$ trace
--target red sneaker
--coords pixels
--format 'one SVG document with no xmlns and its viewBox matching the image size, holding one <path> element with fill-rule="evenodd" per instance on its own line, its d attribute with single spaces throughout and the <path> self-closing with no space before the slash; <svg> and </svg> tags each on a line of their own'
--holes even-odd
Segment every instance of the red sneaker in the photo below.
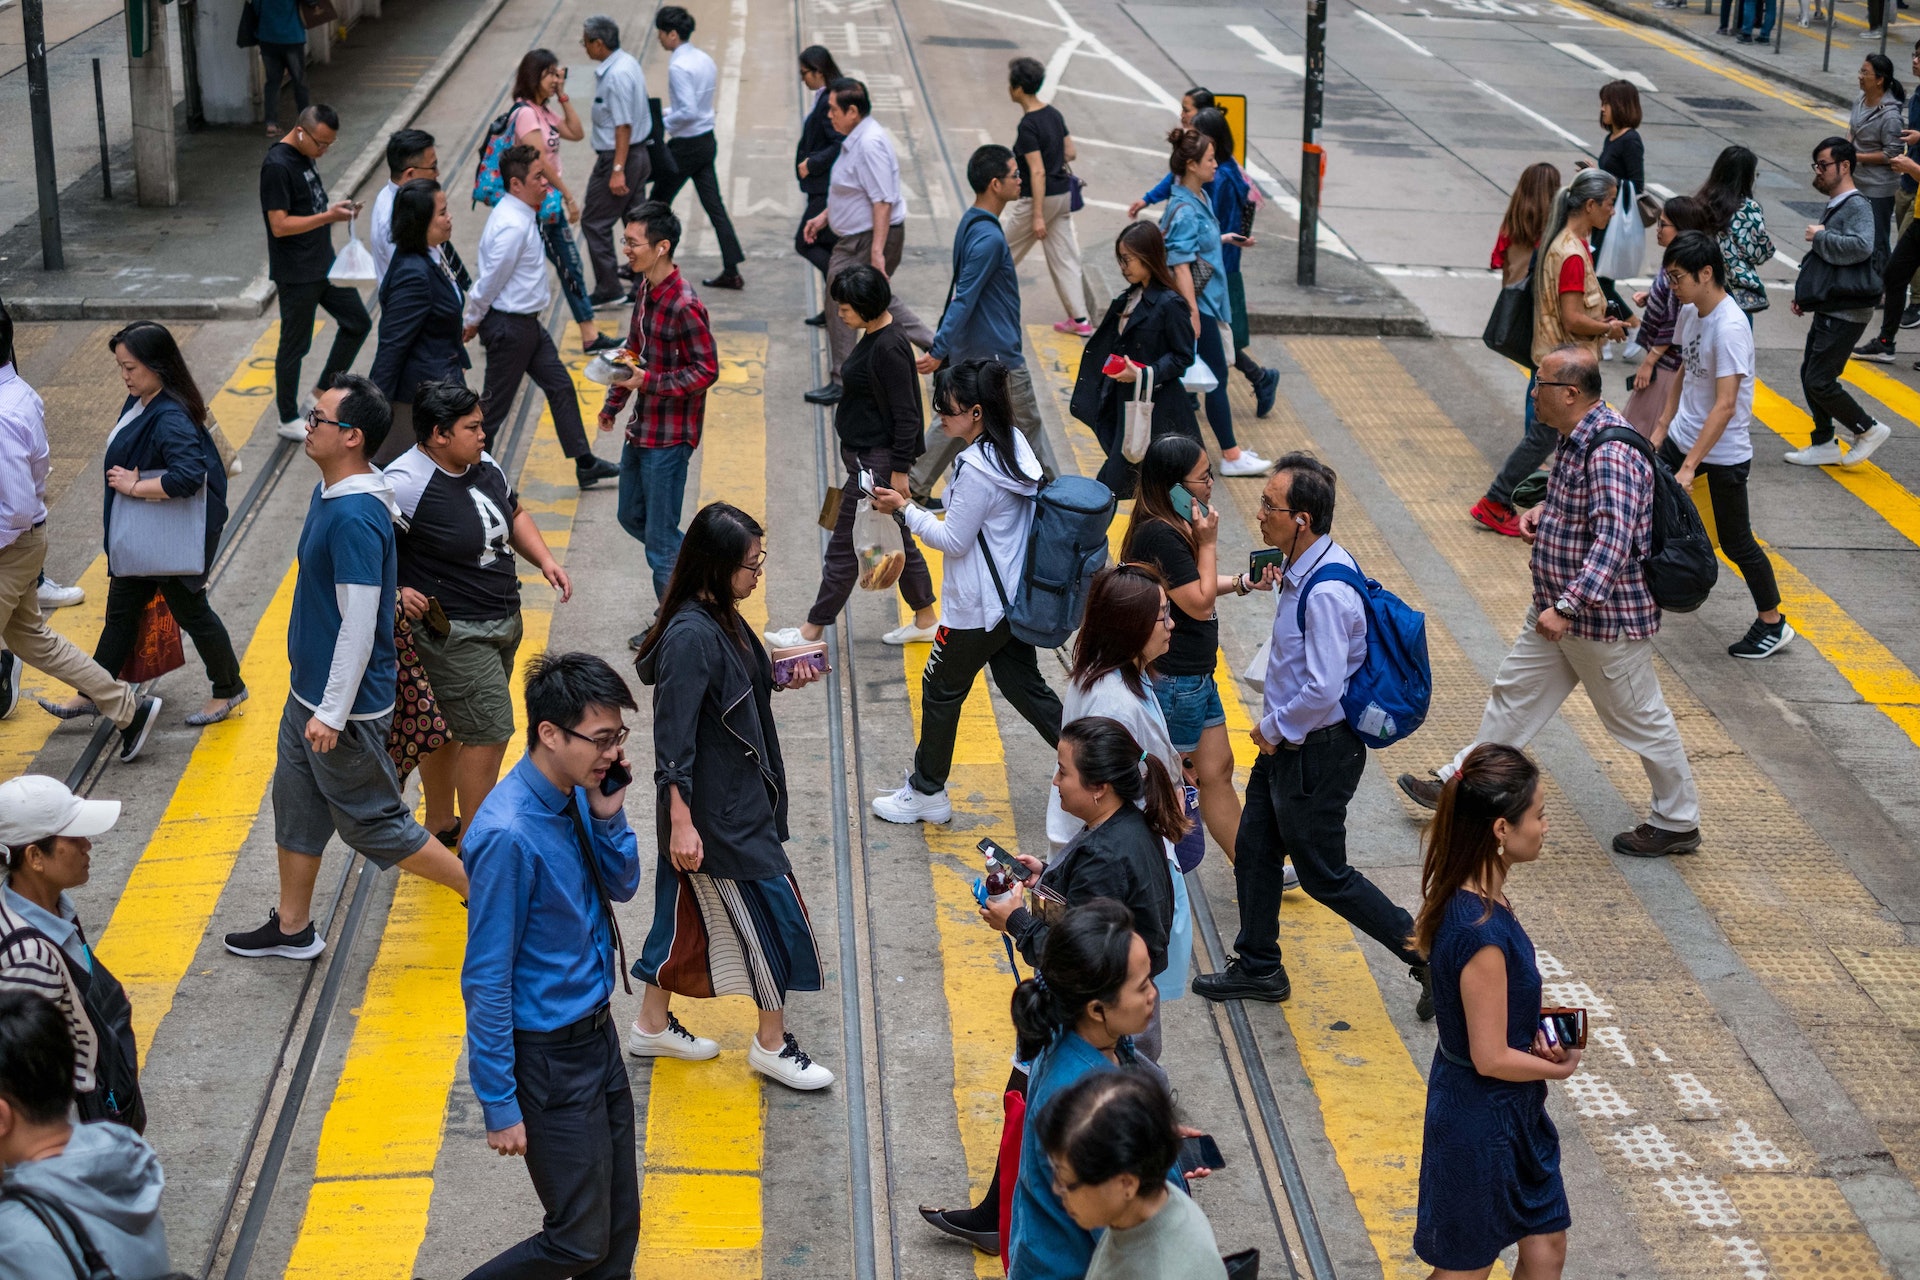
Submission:
<svg viewBox="0 0 1920 1280">
<path fill-rule="evenodd" d="M 1517 513 L 1509 506 L 1497 503 L 1483 496 L 1470 511 L 1471 518 L 1497 533 L 1511 537 L 1520 537 L 1520 532 Z"/>
</svg>

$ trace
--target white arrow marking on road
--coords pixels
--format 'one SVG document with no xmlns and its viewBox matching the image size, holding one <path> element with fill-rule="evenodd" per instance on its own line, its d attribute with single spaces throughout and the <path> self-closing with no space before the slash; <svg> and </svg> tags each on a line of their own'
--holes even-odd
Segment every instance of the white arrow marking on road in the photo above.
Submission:
<svg viewBox="0 0 1920 1280">
<path fill-rule="evenodd" d="M 1355 9 L 1355 15 L 1408 47 L 1422 56 L 1433 57 L 1431 51 L 1408 37 L 1396 29 L 1365 10 Z"/>
<path fill-rule="evenodd" d="M 1634 84 L 1642 91 L 1648 93 L 1658 93 L 1656 86 L 1641 72 L 1620 70 L 1577 43 L 1569 42 L 1553 42 L 1552 47 L 1590 66 L 1611 79 L 1624 79 Z"/>
<path fill-rule="evenodd" d="M 1256 28 L 1249 25 L 1229 25 L 1226 29 L 1253 48 L 1261 61 L 1274 65 L 1296 76 L 1304 78 L 1304 56 L 1283 54 Z"/>
<path fill-rule="evenodd" d="M 1571 143 L 1584 152 L 1591 150 L 1583 139 L 1505 94 L 1480 80 L 1470 78 L 1469 82 L 1477 88 L 1531 119 Z"/>
<path fill-rule="evenodd" d="M 1113 149 L 1153 157 L 1157 159 L 1164 158 L 1166 148 L 1155 149 L 1091 138 L 1081 135 L 1073 135 L 1076 144 L 1082 146 L 1090 146 Z"/>
</svg>

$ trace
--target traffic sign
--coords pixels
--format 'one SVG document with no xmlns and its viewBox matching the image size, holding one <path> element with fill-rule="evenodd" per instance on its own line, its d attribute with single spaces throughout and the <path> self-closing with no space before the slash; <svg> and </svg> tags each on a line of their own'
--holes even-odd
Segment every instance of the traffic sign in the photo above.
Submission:
<svg viewBox="0 0 1920 1280">
<path fill-rule="evenodd" d="M 1235 162 L 1245 168 L 1247 152 L 1247 99 L 1245 95 L 1215 93 L 1213 97 L 1215 107 L 1221 110 L 1225 116 L 1234 140 Z"/>
</svg>

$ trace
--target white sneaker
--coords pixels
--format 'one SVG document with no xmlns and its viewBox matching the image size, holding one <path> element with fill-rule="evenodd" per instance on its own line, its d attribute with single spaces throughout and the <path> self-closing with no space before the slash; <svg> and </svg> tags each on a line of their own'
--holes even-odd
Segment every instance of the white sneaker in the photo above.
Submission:
<svg viewBox="0 0 1920 1280">
<path fill-rule="evenodd" d="M 301 442 L 305 441 L 307 434 L 307 427 L 304 418 L 282 421 L 277 428 L 277 433 L 280 438 Z"/>
<path fill-rule="evenodd" d="M 1847 467 L 1853 467 L 1864 464 L 1871 456 L 1889 437 L 1891 433 L 1890 429 L 1886 424 L 1875 422 L 1867 431 L 1854 437 L 1848 450 L 1840 465 Z"/>
<path fill-rule="evenodd" d="M 787 627 L 778 629 L 770 628 L 763 631 L 763 638 L 770 647 L 779 648 L 798 646 L 808 642 L 799 627 Z"/>
<path fill-rule="evenodd" d="M 921 628 L 909 621 L 881 636 L 882 643 L 893 646 L 903 646 L 910 643 L 935 641 L 938 626 Z"/>
<path fill-rule="evenodd" d="M 784 1047 L 777 1053 L 762 1047 L 756 1035 L 749 1040 L 748 1061 L 750 1067 L 778 1082 L 797 1090 L 808 1091 L 820 1089 L 832 1084 L 835 1077 L 830 1070 L 813 1062 L 799 1046 L 792 1032 L 784 1033 Z"/>
<path fill-rule="evenodd" d="M 230 478 L 240 476 L 244 470 L 244 460 L 240 456 L 236 455 L 227 468 L 227 473 Z"/>
<path fill-rule="evenodd" d="M 952 819 L 952 806 L 945 788 L 932 795 L 923 794 L 913 787 L 909 777 L 897 791 L 875 797 L 871 803 L 871 810 L 877 817 L 889 822 L 903 824 L 916 822 L 947 823 Z"/>
<path fill-rule="evenodd" d="M 64 586 L 51 579 L 45 579 L 37 585 L 37 603 L 43 611 L 81 604 L 85 598 L 85 590 L 78 586 Z"/>
<path fill-rule="evenodd" d="M 1623 362 L 1635 364 L 1639 363 L 1646 355 L 1646 349 L 1636 342 L 1630 341 L 1622 346 L 1620 357 Z"/>
<path fill-rule="evenodd" d="M 664 1057 L 695 1061 L 711 1060 L 719 1054 L 720 1046 L 713 1040 L 696 1036 L 686 1030 L 670 1011 L 666 1028 L 658 1033 L 646 1033 L 636 1020 L 630 1027 L 627 1043 L 629 1053 L 637 1057 Z"/>
<path fill-rule="evenodd" d="M 1837 465 L 1842 462 L 1842 455 L 1837 440 L 1830 440 L 1824 443 L 1790 451 L 1784 455 L 1784 460 L 1790 464 L 1811 467 Z"/>
<path fill-rule="evenodd" d="M 1222 459 L 1221 474 L 1228 477 L 1247 477 L 1264 475 L 1271 470 L 1274 464 L 1270 461 L 1263 458 L 1250 448 L 1242 447 L 1239 457 L 1230 460 Z"/>
<path fill-rule="evenodd" d="M 1294 867 L 1290 863 L 1285 865 L 1283 875 L 1283 892 L 1291 891 L 1299 889 L 1300 885 L 1298 874 Z"/>
</svg>

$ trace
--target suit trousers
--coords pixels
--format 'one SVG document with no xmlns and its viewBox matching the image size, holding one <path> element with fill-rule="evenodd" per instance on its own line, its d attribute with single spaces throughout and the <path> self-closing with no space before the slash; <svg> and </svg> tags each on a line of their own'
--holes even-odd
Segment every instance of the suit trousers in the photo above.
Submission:
<svg viewBox="0 0 1920 1280">
<path fill-rule="evenodd" d="M 483 392 L 484 415 L 483 426 L 490 449 L 518 395 L 522 378 L 529 376 L 545 394 L 565 456 L 575 460 L 591 455 L 575 385 L 540 317 L 490 310 L 482 319 L 477 332 L 488 359 Z"/>
<path fill-rule="evenodd" d="M 833 282 L 842 271 L 857 265 L 871 265 L 872 233 L 870 229 L 840 237 L 833 246 L 827 270 L 828 296 Z M 839 319 L 837 308 L 829 301 L 826 312 L 831 361 L 832 382 L 839 384 L 842 363 L 857 342 L 856 333 Z M 910 341 L 924 350 L 932 345 L 934 334 L 896 291 L 889 307 L 893 318 Z M 904 223 L 888 227 L 883 250 L 883 262 L 889 279 L 897 272 L 904 245 Z"/>
<path fill-rule="evenodd" d="M 322 279 L 316 282 L 278 283 L 276 289 L 281 328 L 276 355 L 276 400 L 281 423 L 299 418 L 301 365 L 311 346 L 316 310 L 325 310 L 337 323 L 336 335 L 320 374 L 313 385 L 321 391 L 329 388 L 335 374 L 349 370 L 373 325 L 358 290 Z"/>
<path fill-rule="evenodd" d="M 712 226 L 720 247 L 724 272 L 734 272 L 744 260 L 744 254 L 724 204 L 716 170 L 717 146 L 713 133 L 709 132 L 691 137 L 668 139 L 667 148 L 677 166 L 677 173 L 654 181 L 652 198 L 670 205 L 686 183 L 691 180 L 700 204 Z"/>
<path fill-rule="evenodd" d="M 605 301 L 627 292 L 627 286 L 618 276 L 618 262 L 613 243 L 612 229 L 616 220 L 628 219 L 647 200 L 646 184 L 651 172 L 650 158 L 645 146 L 637 143 L 629 147 L 624 172 L 629 192 L 624 196 L 615 195 L 610 189 L 614 152 L 598 152 L 587 186 L 579 224 L 594 276 L 592 296 L 595 301 Z"/>
<path fill-rule="evenodd" d="M 1529 609 L 1521 632 L 1498 670 L 1477 736 L 1437 773 L 1444 780 L 1458 771 L 1474 744 L 1493 741 L 1523 749 L 1549 722 L 1576 686 L 1583 686 L 1602 723 L 1618 743 L 1639 756 L 1652 788 L 1651 826 L 1682 833 L 1698 828 L 1699 798 L 1684 747 L 1653 666 L 1653 639 L 1602 641 L 1566 636 L 1555 643 L 1535 632 L 1537 610 Z"/>
</svg>

